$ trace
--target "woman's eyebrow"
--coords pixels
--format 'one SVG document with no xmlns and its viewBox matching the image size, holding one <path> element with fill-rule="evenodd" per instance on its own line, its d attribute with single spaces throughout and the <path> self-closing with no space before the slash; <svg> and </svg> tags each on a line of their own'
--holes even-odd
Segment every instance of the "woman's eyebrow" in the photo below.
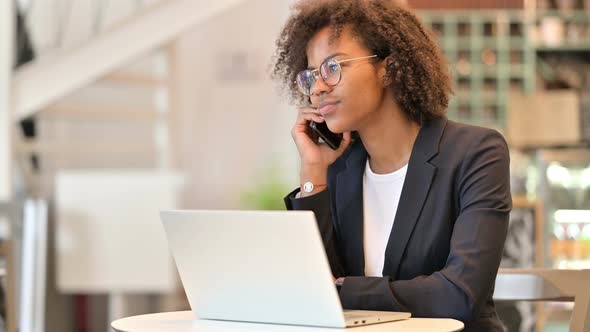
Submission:
<svg viewBox="0 0 590 332">
<path fill-rule="evenodd" d="M 340 52 L 336 53 L 335 53 L 326 57 L 322 62 L 323 63 L 327 60 L 333 58 L 337 56 L 346 55 L 346 53 Z M 315 69 L 315 67 L 307 67 L 307 70 L 311 70 Z"/>
</svg>

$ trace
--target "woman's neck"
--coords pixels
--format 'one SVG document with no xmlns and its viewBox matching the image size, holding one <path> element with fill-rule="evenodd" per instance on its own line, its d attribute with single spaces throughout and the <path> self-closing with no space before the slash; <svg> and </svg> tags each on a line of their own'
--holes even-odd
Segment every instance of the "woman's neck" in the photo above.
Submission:
<svg viewBox="0 0 590 332">
<path fill-rule="evenodd" d="M 393 172 L 403 167 L 408 163 L 413 147 L 415 141 L 420 130 L 420 125 L 409 119 L 407 115 L 394 103 L 390 102 L 385 104 L 368 120 L 366 125 L 359 129 L 359 134 L 364 146 L 368 153 L 371 170 L 375 173 L 380 174 L 385 174 Z"/>
</svg>

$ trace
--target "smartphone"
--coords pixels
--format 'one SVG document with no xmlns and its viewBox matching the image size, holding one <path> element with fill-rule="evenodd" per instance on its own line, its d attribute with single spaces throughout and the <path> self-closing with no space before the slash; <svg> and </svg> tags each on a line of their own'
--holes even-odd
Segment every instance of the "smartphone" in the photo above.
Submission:
<svg viewBox="0 0 590 332">
<path fill-rule="evenodd" d="M 310 126 L 327 145 L 331 148 L 335 150 L 340 146 L 342 139 L 343 135 L 334 133 L 329 130 L 325 121 L 320 123 L 315 122 L 311 121 Z"/>
<path fill-rule="evenodd" d="M 325 121 L 321 123 L 318 123 L 311 121 L 309 126 L 313 130 L 314 134 L 320 138 L 331 148 L 335 150 L 340 146 L 342 139 L 343 135 L 334 133 L 329 130 Z M 304 101 L 303 107 L 309 107 L 313 108 L 311 100 L 308 96 Z M 312 137 L 312 139 L 316 140 L 316 137 Z"/>
</svg>

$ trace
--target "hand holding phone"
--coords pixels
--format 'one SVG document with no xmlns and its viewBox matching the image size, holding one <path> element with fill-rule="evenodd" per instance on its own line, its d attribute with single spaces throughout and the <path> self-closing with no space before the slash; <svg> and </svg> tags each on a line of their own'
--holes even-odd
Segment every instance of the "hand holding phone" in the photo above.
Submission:
<svg viewBox="0 0 590 332">
<path fill-rule="evenodd" d="M 305 102 L 305 104 L 300 106 L 301 109 L 305 109 L 314 110 L 312 113 L 321 118 L 322 121 L 315 121 L 312 119 L 309 124 L 309 127 L 313 130 L 310 132 L 310 136 L 313 141 L 318 141 L 318 137 L 332 149 L 337 150 L 341 143 L 343 136 L 342 134 L 337 134 L 330 131 L 326 123 L 321 116 L 317 111 L 317 108 L 313 106 L 311 100 L 308 98 Z"/>
<path fill-rule="evenodd" d="M 291 134 L 296 145 L 300 156 L 302 165 L 311 166 L 315 168 L 326 170 L 328 166 L 334 162 L 345 150 L 351 142 L 351 135 L 348 131 L 342 134 L 337 134 L 330 132 L 324 120 L 316 109 L 310 105 L 298 107 L 298 116 L 296 122 L 292 128 Z"/>
</svg>

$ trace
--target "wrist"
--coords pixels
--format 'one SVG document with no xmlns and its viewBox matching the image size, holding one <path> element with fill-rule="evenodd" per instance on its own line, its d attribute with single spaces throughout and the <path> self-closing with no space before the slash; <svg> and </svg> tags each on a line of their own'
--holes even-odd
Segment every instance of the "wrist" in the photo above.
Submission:
<svg viewBox="0 0 590 332">
<path fill-rule="evenodd" d="M 315 169 L 319 170 L 323 169 L 327 169 L 327 166 L 320 162 L 310 162 L 303 160 L 302 159 L 300 163 L 301 169 Z"/>
<path fill-rule="evenodd" d="M 307 194 L 312 195 L 316 193 L 320 192 L 326 188 L 328 184 L 322 183 L 314 183 L 310 181 L 306 181 L 308 182 L 305 182 L 300 185 L 301 193 L 302 195 Z"/>
<path fill-rule="evenodd" d="M 320 167 L 314 166 L 310 167 L 309 165 L 302 165 L 300 176 L 301 197 L 309 196 L 320 192 L 326 189 L 327 185 L 327 169 Z"/>
<path fill-rule="evenodd" d="M 323 166 L 320 164 L 303 164 L 302 162 L 300 170 L 300 176 L 302 183 L 308 181 L 315 181 L 315 182 L 324 180 L 323 181 L 327 178 L 327 167 Z"/>
</svg>

